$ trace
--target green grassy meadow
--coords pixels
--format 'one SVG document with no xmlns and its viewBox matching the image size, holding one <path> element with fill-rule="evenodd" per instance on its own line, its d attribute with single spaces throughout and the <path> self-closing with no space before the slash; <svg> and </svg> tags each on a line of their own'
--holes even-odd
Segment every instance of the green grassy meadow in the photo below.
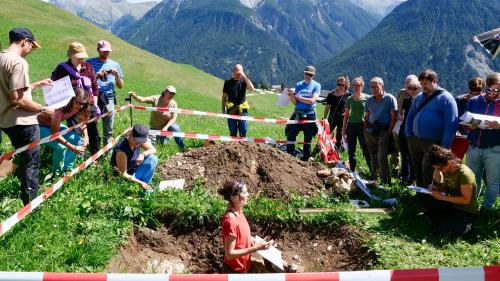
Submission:
<svg viewBox="0 0 500 281">
<path fill-rule="evenodd" d="M 126 242 L 133 227 L 158 227 L 160 214 L 176 214 L 174 225 L 178 227 L 194 227 L 208 223 L 217 223 L 225 208 L 224 202 L 217 196 L 209 193 L 201 187 L 190 193 L 175 191 L 157 192 L 150 196 L 141 195 L 139 187 L 119 178 L 112 177 L 108 155 L 73 178 L 37 210 L 0 238 L 0 271 L 35 271 L 102 272 L 115 254 L 120 244 Z M 317 224 L 347 224 L 357 227 L 367 234 L 366 244 L 379 255 L 375 269 L 427 268 L 457 266 L 474 266 L 500 264 L 500 210 L 499 203 L 493 212 L 480 218 L 470 236 L 458 239 L 440 239 L 429 236 L 429 225 L 425 216 L 421 215 L 421 207 L 410 192 L 394 183 L 388 196 L 396 196 L 400 200 L 390 215 L 364 215 L 347 212 L 349 198 L 337 198 L 323 194 L 317 197 L 296 197 L 287 202 L 262 198 L 253 198 L 246 210 L 248 218 L 255 221 L 277 221 L 292 226 L 298 222 Z M 119 92 L 119 103 L 124 104 L 125 93 L 131 89 L 144 96 L 157 94 L 169 83 L 178 88 L 176 99 L 180 108 L 219 112 L 223 81 L 200 71 L 190 66 L 172 63 L 130 45 L 109 33 L 66 12 L 37 0 L 20 1 L 4 0 L 0 12 L 0 41 L 5 48 L 8 38 L 7 33 L 12 27 L 23 26 L 30 28 L 43 48 L 35 51 L 29 57 L 31 81 L 48 77 L 57 64 L 65 59 L 67 45 L 73 41 L 80 41 L 88 47 L 89 54 L 93 56 L 95 42 L 104 38 L 111 42 L 114 50 L 111 57 L 121 64 L 125 77 L 125 88 Z M 224 135 L 228 135 L 226 119 L 180 115 L 178 121 L 183 131 Z M 248 115 L 275 118 L 289 116 L 293 110 L 291 106 L 281 107 L 275 106 L 277 97 L 272 95 L 256 95 L 247 98 L 252 107 Z M 19 181 L 13 176 L 0 180 L 0 221 L 6 219 L 22 206 L 18 197 Z M 283 126 L 251 122 L 249 128 L 249 137 L 271 137 L 275 139 L 285 139 Z M 306 218 L 298 215 L 297 208 L 323 207 L 334 208 L 335 212 Z M 44 153 L 41 174 L 42 190 L 58 179 L 43 181 L 50 170 L 50 154 Z M 175 142 L 158 147 L 160 164 L 178 151 Z M 129 112 L 118 113 L 115 128 L 116 135 L 129 125 Z M 149 112 L 133 111 L 134 122 L 148 123 Z M 200 140 L 185 140 L 188 148 L 201 146 Z M 2 153 L 11 150 L 7 137 L 3 138 Z M 322 116 L 323 106 L 318 106 L 318 116 Z M 360 170 L 368 170 L 362 160 Z M 156 175 L 153 185 L 161 180 Z M 360 195 L 358 199 L 367 199 Z"/>
</svg>

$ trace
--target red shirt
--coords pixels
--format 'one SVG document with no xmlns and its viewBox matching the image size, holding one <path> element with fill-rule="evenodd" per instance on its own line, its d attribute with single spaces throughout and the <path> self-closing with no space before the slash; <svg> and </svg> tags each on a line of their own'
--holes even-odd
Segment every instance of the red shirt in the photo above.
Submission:
<svg viewBox="0 0 500 281">
<path fill-rule="evenodd" d="M 236 238 L 236 242 L 235 249 L 243 249 L 251 247 L 251 237 L 250 228 L 245 216 L 244 216 L 243 212 L 237 213 L 239 215 L 235 217 L 230 216 L 231 212 L 227 212 L 222 219 L 222 237 L 224 245 L 226 237 L 231 236 Z M 251 265 L 250 254 L 234 259 L 227 259 L 226 255 L 224 255 L 224 260 L 233 270 L 244 273 L 249 270 Z"/>
</svg>

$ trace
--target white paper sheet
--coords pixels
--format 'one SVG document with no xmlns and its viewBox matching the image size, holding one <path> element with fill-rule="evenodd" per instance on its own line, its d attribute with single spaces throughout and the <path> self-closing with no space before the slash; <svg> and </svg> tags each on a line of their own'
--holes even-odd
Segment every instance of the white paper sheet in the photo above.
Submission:
<svg viewBox="0 0 500 281">
<path fill-rule="evenodd" d="M 283 261 L 281 251 L 280 251 L 273 246 L 271 246 L 271 247 L 265 250 L 260 250 L 256 252 L 261 255 L 264 258 L 275 265 L 279 268 L 284 271 Z M 255 235 L 256 242 L 263 241 L 263 239 L 257 235 Z"/>
<path fill-rule="evenodd" d="M 290 97 L 288 95 L 288 89 L 284 89 L 280 94 L 279 96 L 276 104 L 279 106 L 288 106 L 288 105 L 290 101 Z"/>
<path fill-rule="evenodd" d="M 185 181 L 185 179 L 175 179 L 177 180 L 173 180 L 161 181 L 159 185 L 159 190 L 161 191 L 168 188 L 180 189 L 184 189 Z"/>
<path fill-rule="evenodd" d="M 495 121 L 500 122 L 500 117 L 487 115 L 477 114 L 471 113 L 467 111 L 460 118 L 461 121 L 460 124 L 469 125 L 475 125 L 483 129 L 488 129 L 486 126 L 485 121 Z"/>
<path fill-rule="evenodd" d="M 44 96 L 45 104 L 50 107 L 56 109 L 65 106 L 69 101 L 75 94 L 73 90 L 69 76 L 66 76 L 54 82 L 54 86 L 43 86 L 42 88 Z"/>
</svg>

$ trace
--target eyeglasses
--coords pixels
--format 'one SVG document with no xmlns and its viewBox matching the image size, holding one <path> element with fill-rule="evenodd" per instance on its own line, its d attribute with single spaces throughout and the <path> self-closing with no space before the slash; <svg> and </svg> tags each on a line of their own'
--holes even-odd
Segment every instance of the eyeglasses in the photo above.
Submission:
<svg viewBox="0 0 500 281">
<path fill-rule="evenodd" d="M 353 87 L 360 87 L 363 85 L 359 84 L 353 84 Z"/>
<path fill-rule="evenodd" d="M 338 84 L 336 85 L 340 87 L 341 86 L 345 86 L 345 84 L 340 83 L 336 83 Z"/>
<path fill-rule="evenodd" d="M 487 88 L 489 89 L 486 89 L 486 93 L 491 93 L 498 94 L 500 91 L 500 89 L 491 88 Z"/>
</svg>

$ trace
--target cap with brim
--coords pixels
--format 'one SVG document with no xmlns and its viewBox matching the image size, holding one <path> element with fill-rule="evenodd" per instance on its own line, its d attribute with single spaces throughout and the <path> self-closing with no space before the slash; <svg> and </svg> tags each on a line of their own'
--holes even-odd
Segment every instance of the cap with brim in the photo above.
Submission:
<svg viewBox="0 0 500 281">
<path fill-rule="evenodd" d="M 143 144 L 147 142 L 148 138 L 148 129 L 143 126 L 145 125 L 139 124 L 135 124 L 132 130 L 132 136 L 135 142 L 136 142 L 139 144 Z"/>
<path fill-rule="evenodd" d="M 171 93 L 174 93 L 175 94 L 176 92 L 176 88 L 173 86 L 167 86 L 166 88 L 166 92 L 167 91 Z"/>
<path fill-rule="evenodd" d="M 311 74 L 311 75 L 315 75 L 316 69 L 314 66 L 307 66 L 304 71 L 304 73 Z"/>
<path fill-rule="evenodd" d="M 69 45 L 67 53 L 70 56 L 74 55 L 75 57 L 80 59 L 87 58 L 88 58 L 88 54 L 87 54 L 85 46 L 81 43 L 77 42 L 74 42 Z"/>
<path fill-rule="evenodd" d="M 24 39 L 26 39 L 33 44 L 33 48 L 41 48 L 41 47 L 36 41 L 34 36 L 30 30 L 26 28 L 13 28 L 9 33 L 9 38 L 12 42 Z"/>
<path fill-rule="evenodd" d="M 110 42 L 105 40 L 102 40 L 97 43 L 97 48 L 98 50 L 103 52 L 107 51 L 112 52 L 112 50 Z"/>
</svg>

